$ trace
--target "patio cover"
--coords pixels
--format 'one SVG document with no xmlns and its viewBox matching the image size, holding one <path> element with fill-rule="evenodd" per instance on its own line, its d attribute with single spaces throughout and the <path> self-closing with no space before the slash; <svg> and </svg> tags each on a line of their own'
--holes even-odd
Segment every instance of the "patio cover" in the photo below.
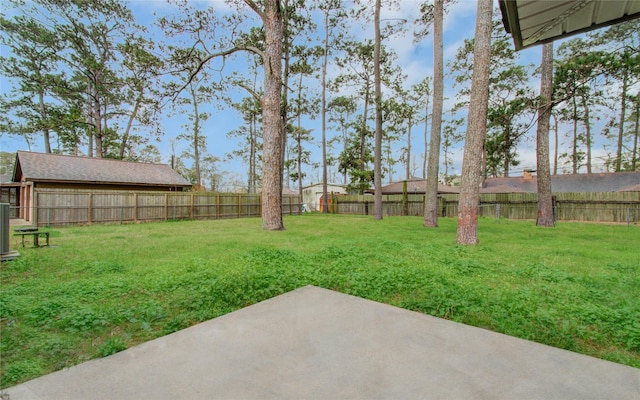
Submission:
<svg viewBox="0 0 640 400">
<path fill-rule="evenodd" d="M 532 46 L 552 41 L 576 34 L 640 17 L 640 0 L 548 0 L 544 1 L 534 0 L 498 0 L 505 30 L 512 35 L 516 50 L 520 50 Z"/>
</svg>

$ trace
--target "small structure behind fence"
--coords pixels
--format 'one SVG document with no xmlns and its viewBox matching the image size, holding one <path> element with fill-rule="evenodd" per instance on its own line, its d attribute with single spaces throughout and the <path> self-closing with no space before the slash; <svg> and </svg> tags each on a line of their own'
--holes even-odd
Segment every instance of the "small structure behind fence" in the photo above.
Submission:
<svg viewBox="0 0 640 400">
<path fill-rule="evenodd" d="M 602 222 L 640 223 L 640 192 L 604 192 L 602 193 L 557 193 L 553 195 L 555 219 L 559 221 L 579 221 Z M 537 219 L 537 193 L 504 193 L 502 194 L 480 194 L 480 216 L 502 219 Z M 383 215 L 398 215 L 423 216 L 424 195 L 383 195 Z M 373 214 L 373 195 L 352 195 L 350 196 L 336 196 L 329 211 L 341 214 L 357 214 L 366 215 Z M 442 194 L 438 196 L 440 217 L 457 217 L 459 194 Z"/>
<path fill-rule="evenodd" d="M 38 218 L 33 222 L 38 226 L 57 226 L 102 223 L 121 223 L 189 219 L 223 219 L 261 216 L 261 198 L 259 194 L 203 193 L 196 192 L 104 191 L 93 191 L 54 189 L 37 189 L 35 195 L 34 207 Z M 299 195 L 283 195 L 282 210 L 284 215 L 297 214 L 301 213 L 302 203 Z"/>
</svg>

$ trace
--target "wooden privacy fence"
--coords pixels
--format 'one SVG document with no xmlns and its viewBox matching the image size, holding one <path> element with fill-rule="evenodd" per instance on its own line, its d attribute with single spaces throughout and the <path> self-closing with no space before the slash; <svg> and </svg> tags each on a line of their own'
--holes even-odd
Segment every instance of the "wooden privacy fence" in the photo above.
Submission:
<svg viewBox="0 0 640 400">
<path fill-rule="evenodd" d="M 554 215 L 556 220 L 573 221 L 613 222 L 636 223 L 640 222 L 640 192 L 604 192 L 602 193 L 557 193 L 553 195 L 554 205 Z M 516 219 L 537 219 L 537 193 L 509 193 L 507 194 L 480 194 L 480 216 L 497 218 Z M 424 195 L 407 194 L 409 195 L 383 195 L 383 215 L 399 215 L 422 216 L 424 207 Z M 333 199 L 329 212 L 344 214 L 354 214 L 373 215 L 373 195 L 335 195 Z M 459 194 L 443 194 L 438 196 L 439 215 L 443 217 L 457 217 Z"/>
<path fill-rule="evenodd" d="M 35 193 L 36 225 L 41 226 L 55 226 L 100 223 L 117 223 L 187 219 L 223 219 L 261 216 L 261 198 L 259 194 L 206 193 L 192 192 L 146 192 L 55 190 L 39 189 Z M 283 195 L 282 214 L 299 214 L 301 210 L 301 198 L 297 195 Z"/>
</svg>

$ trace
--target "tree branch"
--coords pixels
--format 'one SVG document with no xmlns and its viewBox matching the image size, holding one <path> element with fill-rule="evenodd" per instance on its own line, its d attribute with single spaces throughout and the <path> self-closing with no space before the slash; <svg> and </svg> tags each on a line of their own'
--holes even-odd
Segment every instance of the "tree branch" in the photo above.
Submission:
<svg viewBox="0 0 640 400">
<path fill-rule="evenodd" d="M 193 80 L 197 74 L 201 71 L 205 64 L 215 58 L 220 57 L 225 57 L 234 53 L 241 51 L 248 51 L 260 56 L 264 58 L 264 52 L 258 48 L 253 46 L 234 46 L 232 48 L 218 52 L 210 54 L 199 62 L 197 67 L 194 71 L 190 72 L 187 82 L 182 86 L 175 92 L 174 100 Z"/>
<path fill-rule="evenodd" d="M 252 95 L 256 100 L 261 102 L 262 100 L 262 96 L 252 88 L 246 85 L 244 82 L 240 81 L 235 81 L 231 83 L 244 89 Z"/>
<path fill-rule="evenodd" d="M 258 14 L 263 21 L 264 21 L 264 13 L 256 3 L 252 0 L 243 0 L 252 10 Z"/>
</svg>

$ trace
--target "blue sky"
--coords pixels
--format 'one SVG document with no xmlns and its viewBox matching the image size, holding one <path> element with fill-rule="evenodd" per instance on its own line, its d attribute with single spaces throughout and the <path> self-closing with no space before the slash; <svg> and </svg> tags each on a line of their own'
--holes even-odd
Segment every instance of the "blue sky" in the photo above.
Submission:
<svg viewBox="0 0 640 400">
<path fill-rule="evenodd" d="M 414 43 L 411 31 L 403 35 L 397 35 L 385 41 L 385 45 L 394 50 L 398 56 L 398 63 L 408 76 L 406 87 L 419 82 L 426 76 L 432 76 L 432 36 L 428 36 L 419 43 Z M 445 17 L 444 30 L 444 49 L 445 63 L 453 58 L 465 39 L 473 37 L 475 25 L 476 0 L 459 0 L 449 10 Z M 208 141 L 207 152 L 224 160 L 225 155 L 238 147 L 237 141 L 227 138 L 226 133 L 237 128 L 242 122 L 234 110 L 221 110 L 210 104 L 204 108 L 211 116 L 203 129 Z M 159 40 L 159 30 L 153 27 L 154 13 L 161 15 L 170 15 L 177 11 L 176 7 L 159 0 L 134 0 L 129 3 L 138 23 L 148 26 L 152 37 Z M 155 143 L 161 151 L 163 162 L 168 162 L 171 153 L 170 143 L 182 130 L 182 125 L 186 123 L 187 116 L 178 114 L 162 119 L 165 135 L 159 143 Z M 415 0 L 399 0 L 399 7 L 383 9 L 382 19 L 404 19 L 412 22 L 418 14 L 421 1 Z M 535 143 L 531 140 L 524 140 L 519 150 L 521 163 L 518 172 L 527 167 L 535 167 Z M 306 119 L 303 126 L 312 130 L 318 139 L 310 146 L 313 161 L 321 162 L 320 143 L 320 117 L 314 120 Z M 27 146 L 21 138 L 4 135 L 0 139 L 0 151 L 26 150 Z M 219 169 L 227 172 L 227 176 L 236 175 L 244 177 L 246 168 L 241 161 L 236 159 L 219 163 Z M 354 22 L 350 33 L 357 39 L 373 38 L 373 27 L 365 22 Z M 422 143 L 423 125 L 418 125 L 413 127 L 413 154 L 419 156 L 423 151 Z M 541 47 L 535 47 L 520 52 L 521 61 L 538 64 L 541 56 Z M 455 101 L 456 90 L 449 79 L 445 83 L 445 113 Z M 239 55 L 225 67 L 225 74 L 234 70 L 242 71 L 246 66 L 246 56 Z M 228 6 L 221 0 L 212 0 L 194 3 L 201 7 L 211 6 L 221 13 L 226 12 Z M 461 144 L 453 151 L 454 168 L 449 174 L 460 173 L 462 153 Z M 307 170 L 306 184 L 319 181 L 321 176 L 319 170 Z M 404 176 L 404 167 L 398 164 L 393 179 L 398 180 Z M 189 148 L 186 142 L 178 142 L 177 155 Z M 319 90 L 319 81 L 306 81 L 311 90 Z M 539 84 L 536 77 L 532 77 L 530 84 L 534 91 L 538 92 Z M 43 147 L 40 139 L 31 150 L 42 151 Z M 335 67 L 330 67 L 328 75 L 333 76 L 338 72 Z M 250 15 L 257 26 L 259 22 L 253 17 L 252 12 L 247 9 L 247 15 Z M 336 134 L 332 128 L 327 133 L 329 139 Z M 2 92 L 7 91 L 7 82 L 2 81 Z M 396 151 L 405 144 L 402 140 L 396 144 Z M 418 156 L 415 163 L 421 165 L 422 161 Z M 319 36 L 323 25 L 318 24 Z M 241 91 L 233 96 L 239 98 Z M 416 175 L 421 175 L 420 167 Z M 531 135 L 535 134 L 535 126 Z"/>
</svg>

